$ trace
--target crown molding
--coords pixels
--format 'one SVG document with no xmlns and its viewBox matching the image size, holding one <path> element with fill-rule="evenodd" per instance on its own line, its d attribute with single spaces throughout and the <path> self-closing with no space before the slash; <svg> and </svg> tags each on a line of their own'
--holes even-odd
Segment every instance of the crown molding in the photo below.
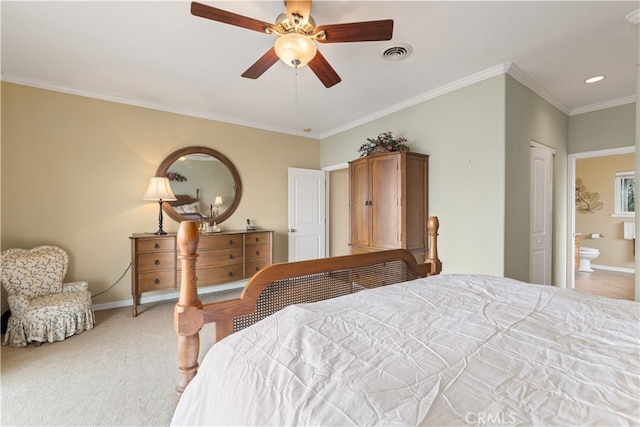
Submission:
<svg viewBox="0 0 640 427">
<path fill-rule="evenodd" d="M 522 84 L 530 89 L 541 97 L 564 113 L 570 116 L 571 109 L 563 103 L 543 86 L 514 64 L 509 64 L 507 71 L 508 74 Z"/>
<path fill-rule="evenodd" d="M 571 110 L 570 116 L 601 110 L 603 109 L 615 107 L 632 103 L 635 103 L 637 98 L 634 94 L 633 96 L 629 96 L 608 101 L 602 103 L 594 104 L 587 106 L 581 107 Z"/>
<path fill-rule="evenodd" d="M 301 131 L 296 132 L 291 129 L 265 125 L 264 123 L 252 122 L 229 116 L 210 114 L 204 114 L 200 112 L 170 107 L 166 105 L 140 101 L 122 97 L 116 97 L 96 92 L 78 90 L 66 87 L 49 84 L 33 80 L 19 78 L 11 75 L 3 74 L 0 81 L 32 87 L 57 92 L 94 99 L 166 112 L 210 120 L 252 128 L 315 139 L 314 137 Z"/>
</svg>

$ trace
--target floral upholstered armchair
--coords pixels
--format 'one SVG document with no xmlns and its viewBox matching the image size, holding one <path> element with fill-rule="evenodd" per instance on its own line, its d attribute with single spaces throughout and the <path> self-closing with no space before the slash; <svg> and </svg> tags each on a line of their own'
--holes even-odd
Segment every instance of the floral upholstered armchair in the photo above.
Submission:
<svg viewBox="0 0 640 427">
<path fill-rule="evenodd" d="M 32 342 L 36 343 L 61 341 L 66 338 L 93 328 L 95 320 L 92 304 L 87 282 L 63 283 L 68 264 L 68 254 L 61 248 L 54 246 L 39 246 L 31 249 L 9 249 L 2 252 L 2 264 L 1 275 L 2 283 L 8 294 L 8 302 L 11 312 L 3 344 L 18 347 L 25 346 Z"/>
</svg>

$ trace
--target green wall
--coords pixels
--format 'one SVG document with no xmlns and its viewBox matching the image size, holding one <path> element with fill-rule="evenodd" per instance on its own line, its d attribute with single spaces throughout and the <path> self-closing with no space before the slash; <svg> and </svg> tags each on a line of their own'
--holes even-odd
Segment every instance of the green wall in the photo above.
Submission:
<svg viewBox="0 0 640 427">
<path fill-rule="evenodd" d="M 321 145 L 321 165 L 325 167 L 342 163 L 357 157 L 357 149 L 366 139 L 386 130 L 408 138 L 411 150 L 430 155 L 429 213 L 440 217 L 439 254 L 443 261 L 445 273 L 478 273 L 504 275 L 522 280 L 529 279 L 529 148 L 531 139 L 555 149 L 554 174 L 554 283 L 564 286 L 566 259 L 566 174 L 568 117 L 543 99 L 508 75 L 501 75 L 446 94 L 322 140 Z"/>
<path fill-rule="evenodd" d="M 563 285 L 566 281 L 566 215 L 567 197 L 566 193 L 568 117 L 532 91 L 508 75 L 506 81 L 506 162 L 505 166 L 507 177 L 505 191 L 506 196 L 505 251 L 505 275 L 524 281 L 529 281 L 530 177 L 530 145 L 533 140 L 556 151 L 553 161 L 553 205 L 552 209 L 553 227 L 553 265 L 552 284 Z"/>
<path fill-rule="evenodd" d="M 391 131 L 397 136 L 404 136 L 409 140 L 411 151 L 429 154 L 429 213 L 440 218 L 439 254 L 444 264 L 444 273 L 481 273 L 502 275 L 504 271 L 505 157 L 505 76 L 501 75 L 446 94 L 322 140 L 321 145 L 321 163 L 323 167 L 340 164 L 357 158 L 359 145 L 383 131 Z"/>
<path fill-rule="evenodd" d="M 636 146 L 636 103 L 630 103 L 624 105 L 572 116 L 569 121 L 568 146 L 568 153 L 570 154 L 633 146 Z"/>
</svg>

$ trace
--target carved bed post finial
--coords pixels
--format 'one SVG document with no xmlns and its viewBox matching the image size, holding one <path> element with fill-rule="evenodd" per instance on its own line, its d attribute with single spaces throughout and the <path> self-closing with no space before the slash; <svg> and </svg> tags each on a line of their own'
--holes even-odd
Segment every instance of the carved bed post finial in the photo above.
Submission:
<svg viewBox="0 0 640 427">
<path fill-rule="evenodd" d="M 439 225 L 439 221 L 437 216 L 430 216 L 427 221 L 428 243 L 428 249 L 426 258 L 425 263 L 431 264 L 431 271 L 430 275 L 435 275 L 440 273 L 442 269 L 442 265 L 441 261 L 438 256 L 437 247 L 437 240 Z"/>
<path fill-rule="evenodd" d="M 199 349 L 199 332 L 204 323 L 202 311 L 202 304 L 198 297 L 196 273 L 197 249 L 199 241 L 199 234 L 196 221 L 183 221 L 180 225 L 177 238 L 180 251 L 181 273 L 181 281 L 179 297 L 178 301 L 174 308 L 174 327 L 178 337 L 178 342 L 177 346 L 179 363 L 179 377 L 175 392 L 175 403 L 179 400 L 185 388 L 197 372 Z"/>
</svg>

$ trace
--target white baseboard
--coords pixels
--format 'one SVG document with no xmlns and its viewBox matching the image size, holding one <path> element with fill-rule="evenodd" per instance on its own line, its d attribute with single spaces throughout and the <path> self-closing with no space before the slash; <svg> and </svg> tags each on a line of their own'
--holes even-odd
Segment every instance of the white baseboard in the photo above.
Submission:
<svg viewBox="0 0 640 427">
<path fill-rule="evenodd" d="M 592 269 L 604 270 L 620 272 L 625 273 L 635 274 L 635 269 L 610 266 L 591 264 Z"/>
<path fill-rule="evenodd" d="M 235 282 L 218 285 L 212 285 L 200 287 L 198 289 L 198 294 L 203 294 L 226 291 L 229 290 L 238 289 L 244 287 L 248 281 L 248 279 Z M 170 292 L 147 296 L 141 295 L 139 304 L 143 304 L 168 300 L 177 299 L 179 295 L 179 291 L 172 291 Z M 129 306 L 133 306 L 133 301 L 130 297 L 130 299 L 100 304 L 93 304 L 94 311 L 99 311 L 125 307 Z"/>
</svg>

